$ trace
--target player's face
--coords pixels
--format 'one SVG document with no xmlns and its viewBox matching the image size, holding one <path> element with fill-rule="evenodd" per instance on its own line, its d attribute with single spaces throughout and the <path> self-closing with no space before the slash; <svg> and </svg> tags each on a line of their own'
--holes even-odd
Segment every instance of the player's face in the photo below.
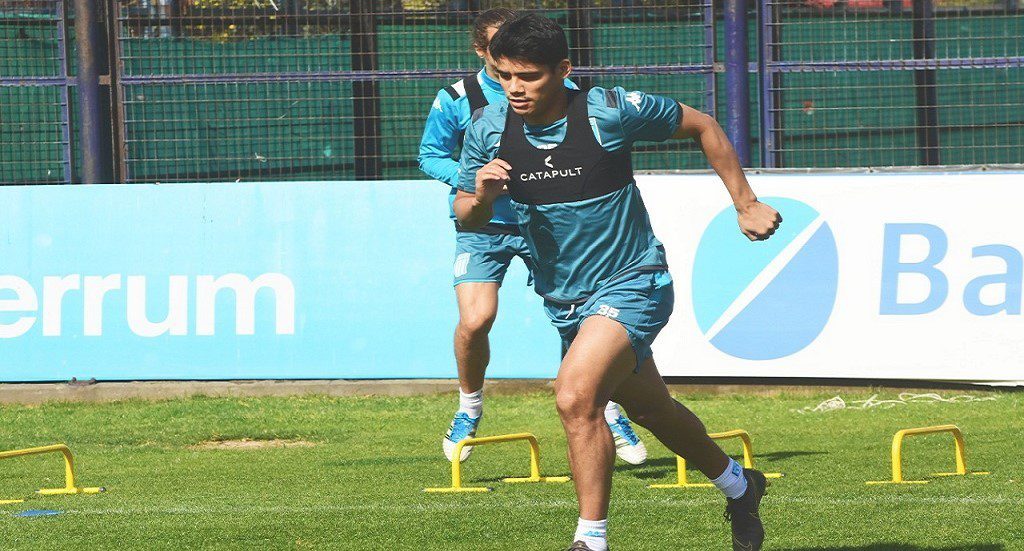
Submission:
<svg viewBox="0 0 1024 551">
<path fill-rule="evenodd" d="M 518 114 L 526 118 L 547 114 L 559 102 L 564 91 L 564 80 L 572 69 L 569 60 L 564 60 L 554 67 L 517 60 L 503 58 L 495 60 L 498 78 L 505 92 L 511 108 Z"/>
</svg>

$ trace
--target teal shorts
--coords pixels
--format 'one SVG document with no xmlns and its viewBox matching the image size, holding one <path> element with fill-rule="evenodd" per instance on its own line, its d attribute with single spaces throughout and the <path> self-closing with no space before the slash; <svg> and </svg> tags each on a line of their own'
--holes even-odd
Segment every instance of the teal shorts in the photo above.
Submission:
<svg viewBox="0 0 1024 551">
<path fill-rule="evenodd" d="M 512 261 L 516 256 L 520 257 L 526 265 L 528 270 L 532 273 L 533 262 L 525 241 L 521 236 L 509 234 L 490 234 L 459 231 L 456 235 L 456 255 L 453 269 L 454 285 L 469 282 L 495 282 L 501 284 Z"/>
<path fill-rule="evenodd" d="M 637 370 L 641 363 L 652 356 L 651 346 L 658 334 L 666 325 L 673 310 L 674 296 L 672 278 L 667 270 L 641 271 L 626 275 L 605 285 L 584 301 L 576 304 L 568 304 L 545 300 L 544 306 L 546 313 L 559 332 L 562 340 L 562 357 L 566 354 L 585 319 L 594 315 L 600 315 L 619 322 L 626 330 L 637 360 Z"/>
</svg>

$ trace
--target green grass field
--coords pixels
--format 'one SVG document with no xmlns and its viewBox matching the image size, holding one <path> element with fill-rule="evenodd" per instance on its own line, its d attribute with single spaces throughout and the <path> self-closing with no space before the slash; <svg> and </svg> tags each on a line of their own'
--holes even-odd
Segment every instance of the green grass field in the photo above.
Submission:
<svg viewBox="0 0 1024 551">
<path fill-rule="evenodd" d="M 77 455 L 80 484 L 107 486 L 108 493 L 93 496 L 31 497 L 23 504 L 0 506 L 0 548 L 162 549 L 223 548 L 250 549 L 564 549 L 575 526 L 575 502 L 571 484 L 506 485 L 497 478 L 527 473 L 526 445 L 507 444 L 478 448 L 464 468 L 468 482 L 496 486 L 487 494 L 424 494 L 421 488 L 447 484 L 449 471 L 438 444 L 454 404 L 451 395 L 408 398 L 326 398 L 194 399 L 161 401 L 1 407 L 0 450 L 67 442 Z M 678 397 L 704 418 L 712 432 L 742 427 L 752 433 L 759 468 L 787 474 L 773 484 L 761 510 L 770 534 L 765 549 L 874 551 L 936 549 L 986 551 L 1024 549 L 1021 440 L 1024 435 L 1024 393 L 939 391 L 943 397 L 968 394 L 971 401 L 906 403 L 895 406 L 802 413 L 837 394 L 826 390 L 769 396 L 700 394 Z M 729 539 L 722 498 L 713 489 L 651 490 L 646 484 L 673 479 L 674 458 L 648 434 L 640 430 L 652 454 L 646 467 L 617 466 L 610 520 L 613 550 L 727 550 Z M 924 486 L 866 486 L 864 481 L 889 477 L 889 443 L 896 429 L 956 422 L 967 436 L 968 468 L 993 471 L 991 476 L 937 479 Z M 488 396 L 482 435 L 532 430 L 542 442 L 544 474 L 567 474 L 564 438 L 549 394 Z M 58 457 L 30 457 L 0 461 L 0 499 L 29 496 L 36 488 L 63 484 Z M 946 434 L 907 440 L 907 477 L 950 469 L 953 448 Z M 896 399 L 898 390 L 842 391 L 847 404 L 878 394 L 878 399 Z M 289 440 L 287 446 L 239 447 L 214 442 L 242 440 Z M 24 519 L 15 515 L 30 508 L 60 510 L 57 516 Z"/>
</svg>

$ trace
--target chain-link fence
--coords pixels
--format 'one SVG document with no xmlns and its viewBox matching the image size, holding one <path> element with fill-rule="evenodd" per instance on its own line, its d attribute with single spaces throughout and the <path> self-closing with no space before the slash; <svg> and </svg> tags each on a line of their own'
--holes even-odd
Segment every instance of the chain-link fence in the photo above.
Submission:
<svg viewBox="0 0 1024 551">
<path fill-rule="evenodd" d="M 421 178 L 415 159 L 426 116 L 437 90 L 481 67 L 470 45 L 470 24 L 479 11 L 500 6 L 534 10 L 559 22 L 568 32 L 577 81 L 583 85 L 622 86 L 673 97 L 724 119 L 742 106 L 725 107 L 715 81 L 723 82 L 722 5 L 712 6 L 711 0 L 542 0 L 498 1 L 442 0 L 106 0 L 95 3 L 108 34 L 111 84 L 107 109 L 118 182 Z M 821 168 L 1024 163 L 1024 8 L 1014 0 L 751 0 L 749 47 L 753 78 L 750 107 L 755 166 Z M 68 0 L 0 0 L 0 183 L 72 182 L 82 154 L 76 149 L 73 36 Z M 634 164 L 639 171 L 705 168 L 704 159 L 689 141 L 637 145 Z"/>
<path fill-rule="evenodd" d="M 1024 163 L 1024 10 L 1013 0 L 846 0 L 762 0 L 762 121 L 764 165 L 778 167 L 848 167 Z"/>
<path fill-rule="evenodd" d="M 72 178 L 71 110 L 68 80 L 68 44 L 64 4 L 59 0 L 19 0 L 15 1 L 0 1 L 0 184 L 51 183 L 71 182 Z"/>
<path fill-rule="evenodd" d="M 196 0 L 191 2 L 117 1 L 117 36 L 123 132 L 121 176 L 128 181 L 175 181 L 421 178 L 415 159 L 426 116 L 438 90 L 482 66 L 471 47 L 470 24 L 478 12 L 498 5 L 535 10 L 558 21 L 568 31 L 579 80 L 601 85 L 623 85 L 673 97 L 702 109 L 714 110 L 713 29 L 709 2 L 609 2 L 604 6 L 581 2 L 340 2 L 324 0 Z M 703 167 L 692 144 L 642 146 L 634 164 L 643 170 Z"/>
</svg>

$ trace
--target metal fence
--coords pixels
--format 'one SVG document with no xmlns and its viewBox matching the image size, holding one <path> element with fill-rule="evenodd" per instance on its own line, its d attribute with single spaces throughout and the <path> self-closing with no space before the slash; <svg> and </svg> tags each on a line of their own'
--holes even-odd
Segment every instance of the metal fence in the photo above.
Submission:
<svg viewBox="0 0 1024 551">
<path fill-rule="evenodd" d="M 80 181 L 81 165 L 98 161 L 110 166 L 110 180 L 128 182 L 421 178 L 415 161 L 425 118 L 437 90 L 481 66 L 470 46 L 470 23 L 477 12 L 499 5 L 537 11 L 560 22 L 569 35 L 575 77 L 582 85 L 622 86 L 670 96 L 718 116 L 754 166 L 815 168 L 1024 163 L 1024 10 L 1016 0 L 724 0 L 549 0 L 493 1 L 451 0 L 0 0 L 0 183 L 46 183 Z M 103 58 L 101 83 L 76 80 L 72 5 L 92 5 L 106 41 L 94 54 Z M 691 142 L 637 145 L 634 166 L 639 170 L 704 169 L 704 159 Z M 80 126 L 98 119 L 109 122 L 101 140 L 113 145 L 112 153 L 79 143 Z M 75 106 L 82 92 L 101 90 L 102 104 Z"/>
<path fill-rule="evenodd" d="M 117 80 L 120 88 L 121 176 L 125 181 L 169 181 L 421 178 L 415 159 L 425 119 L 438 90 L 482 66 L 470 47 L 470 23 L 478 11 L 493 6 L 485 1 L 471 7 L 457 3 L 306 2 L 257 0 L 229 2 L 211 0 L 187 4 L 116 1 Z M 645 2 L 632 11 L 616 7 L 584 6 L 584 2 L 525 2 L 502 2 L 506 6 L 535 10 L 560 22 L 569 34 L 577 77 L 589 83 L 614 85 L 620 83 L 676 97 L 703 109 L 714 110 L 713 29 L 710 3 Z M 698 153 L 691 144 L 647 145 L 638 152 L 636 165 L 649 170 L 696 166 Z"/>
<path fill-rule="evenodd" d="M 72 181 L 71 99 L 69 79 L 68 36 L 64 5 L 60 0 L 21 0 L 0 2 L 0 183 L 58 183 Z"/>
<path fill-rule="evenodd" d="M 834 0 L 762 0 L 760 57 L 762 153 L 764 167 L 868 167 L 1024 163 L 1024 13 L 1014 0 L 849 0 L 841 3 Z"/>
</svg>

